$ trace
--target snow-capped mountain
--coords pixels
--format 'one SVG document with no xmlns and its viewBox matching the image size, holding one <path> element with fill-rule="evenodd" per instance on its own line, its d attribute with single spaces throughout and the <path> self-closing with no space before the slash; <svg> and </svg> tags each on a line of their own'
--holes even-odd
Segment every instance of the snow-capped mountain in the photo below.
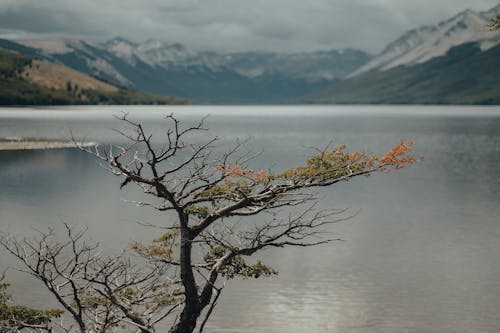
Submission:
<svg viewBox="0 0 500 333">
<path fill-rule="evenodd" d="M 296 98 L 326 86 L 335 81 L 341 79 L 370 59 L 370 55 L 364 52 L 352 49 L 284 54 L 264 52 L 222 53 L 197 51 L 178 43 L 171 43 L 155 40 L 138 43 L 121 38 L 116 38 L 104 43 L 98 44 L 82 40 L 60 39 L 28 40 L 0 40 L 0 48 L 8 49 L 63 65 L 125 87 L 156 94 L 182 97 L 199 103 L 269 103 L 288 102 Z"/>
<path fill-rule="evenodd" d="M 486 53 L 500 45 L 500 31 L 492 32 L 488 27 L 493 16 L 500 12 L 500 5 L 488 11 L 480 13 L 468 10 L 460 13 L 450 19 L 433 26 L 425 26 L 409 31 L 387 46 L 382 53 L 374 57 L 365 52 L 351 49 L 289 53 L 258 52 L 220 53 L 195 50 L 181 44 L 155 40 L 133 42 L 120 37 L 98 44 L 87 41 L 64 39 L 40 40 L 0 40 L 0 47 L 51 61 L 126 87 L 155 94 L 183 97 L 195 103 L 282 103 L 294 101 L 301 97 L 327 88 L 333 84 L 337 88 L 350 77 L 358 78 L 371 73 L 380 73 L 396 69 L 403 65 L 408 68 L 433 63 L 419 68 L 438 70 L 445 65 L 437 60 L 444 57 L 454 62 L 460 61 L 460 57 L 449 53 L 458 47 L 460 56 L 466 56 L 464 52 L 473 52 L 475 57 L 482 57 L 474 52 Z M 494 63 L 490 56 L 497 51 L 488 53 L 488 63 Z"/>
<path fill-rule="evenodd" d="M 135 43 L 119 37 L 108 41 L 100 45 L 104 49 L 132 65 L 136 65 L 137 61 L 141 61 L 153 67 L 157 66 L 165 68 L 187 68 L 193 66 L 203 66 L 215 71 L 220 69 L 221 65 L 217 60 L 203 53 L 190 49 L 179 43 L 170 43 L 151 39 L 141 43 Z"/>
<path fill-rule="evenodd" d="M 408 31 L 399 38 L 387 46 L 381 53 L 352 73 L 348 76 L 352 77 L 371 70 L 385 70 L 402 65 L 411 65 L 423 63 L 437 57 L 444 56 L 452 48 L 459 45 L 472 42 L 478 43 L 482 51 L 485 51 L 499 44 L 500 44 L 500 31 L 492 32 L 488 27 L 493 17 L 500 12 L 500 5 L 499 5 L 486 12 L 475 12 L 471 10 L 467 10 L 460 13 L 450 19 L 433 26 L 425 26 Z"/>
<path fill-rule="evenodd" d="M 149 40 L 140 44 L 131 42 L 121 38 L 116 38 L 102 44 L 102 48 L 133 65 L 140 61 L 154 67 L 161 67 L 167 69 L 177 69 L 182 68 L 187 69 L 191 67 L 205 68 L 214 72 L 225 70 L 231 70 L 245 77 L 252 78 L 269 75 L 281 75 L 311 81 L 318 81 L 338 79 L 343 78 L 370 59 L 370 55 L 365 52 L 351 49 L 283 54 L 268 52 L 252 52 L 230 53 L 201 52 L 193 50 L 179 43 L 168 43 L 155 40 Z"/>
</svg>

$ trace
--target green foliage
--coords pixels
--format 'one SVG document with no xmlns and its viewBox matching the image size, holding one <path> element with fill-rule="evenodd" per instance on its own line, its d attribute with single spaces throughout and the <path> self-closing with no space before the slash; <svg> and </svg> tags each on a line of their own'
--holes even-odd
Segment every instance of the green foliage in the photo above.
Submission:
<svg viewBox="0 0 500 333">
<path fill-rule="evenodd" d="M 117 292 L 115 296 L 124 301 L 130 304 L 135 304 L 142 303 L 146 308 L 156 306 L 164 307 L 178 303 L 179 299 L 180 298 L 172 296 L 170 290 L 168 281 L 163 284 L 156 285 L 154 290 L 156 293 L 151 302 L 143 302 L 142 299 L 141 290 L 136 289 L 131 287 L 123 289 Z M 86 308 L 98 309 L 99 308 L 113 308 L 114 306 L 110 300 L 93 291 L 86 291 L 80 293 L 81 304 Z M 72 304 L 76 309 L 76 302 Z"/>
<path fill-rule="evenodd" d="M 193 205 L 191 205 L 184 208 L 184 212 L 189 215 L 194 215 L 201 219 L 202 219 L 206 218 L 212 214 L 209 208 L 205 206 Z"/>
<path fill-rule="evenodd" d="M 137 243 L 132 246 L 132 249 L 139 254 L 145 257 L 152 258 L 156 258 L 161 260 L 165 260 L 169 262 L 175 262 L 173 255 L 173 248 L 179 245 L 178 241 L 179 235 L 179 230 L 174 230 L 169 232 L 165 233 L 160 237 L 153 240 L 151 244 L 146 246 L 142 244 Z"/>
<path fill-rule="evenodd" d="M 220 270 L 220 274 L 228 279 L 232 279 L 238 276 L 244 278 L 259 278 L 262 276 L 278 275 L 278 271 L 270 267 L 265 265 L 259 260 L 254 264 L 251 265 L 247 264 L 242 256 L 237 255 L 235 256 L 231 256 L 222 266 Z M 205 262 L 213 265 L 218 260 L 225 256 L 229 249 L 222 246 L 215 246 L 208 251 L 204 258 Z M 236 248 L 231 250 L 237 250 Z"/>
<path fill-rule="evenodd" d="M 345 145 L 340 146 L 329 150 L 326 150 L 308 159 L 304 165 L 292 168 L 275 173 L 268 174 L 262 171 L 256 173 L 245 169 L 244 167 L 237 165 L 231 168 L 229 172 L 219 167 L 218 171 L 225 173 L 228 177 L 222 182 L 208 188 L 199 195 L 199 198 L 210 199 L 211 207 L 190 205 L 185 208 L 184 212 L 188 214 L 197 216 L 198 218 L 203 219 L 216 214 L 216 209 L 228 200 L 240 200 L 241 198 L 250 196 L 260 189 L 271 183 L 284 183 L 303 184 L 338 179 L 349 176 L 354 173 L 362 173 L 368 169 L 373 169 L 378 161 L 378 156 L 374 154 L 368 154 L 364 151 L 355 151 L 351 152 L 347 151 Z M 365 176 L 369 176 L 368 172 Z"/>
<path fill-rule="evenodd" d="M 332 179 L 336 179 L 347 176 L 351 173 L 357 173 L 362 172 L 368 168 L 373 168 L 378 158 L 376 155 L 369 155 L 364 152 L 347 152 L 345 144 L 333 149 L 325 151 L 308 159 L 305 165 L 285 170 L 279 173 L 267 176 L 267 179 L 273 180 L 278 179 L 292 180 L 297 183 L 307 181 Z"/>
<path fill-rule="evenodd" d="M 246 180 L 240 180 L 226 179 L 222 184 L 213 186 L 202 193 L 199 197 L 206 198 L 214 198 L 221 197 L 228 198 L 233 197 L 238 197 L 242 194 L 246 195 L 250 194 L 253 188 L 251 183 Z"/>
<path fill-rule="evenodd" d="M 46 325 L 54 318 L 60 317 L 64 311 L 58 309 L 42 310 L 33 309 L 25 306 L 17 305 L 8 305 L 11 301 L 11 296 L 6 290 L 9 284 L 0 284 L 0 332 L 2 329 L 21 328 L 26 325 Z"/>
<path fill-rule="evenodd" d="M 98 309 L 96 308 L 103 307 L 111 307 L 112 305 L 110 301 L 106 298 L 97 293 L 86 291 L 82 291 L 79 296 L 80 296 L 80 301 L 82 305 L 83 306 L 87 308 Z M 77 309 L 77 304 L 74 302 L 71 304 L 73 308 Z"/>
</svg>

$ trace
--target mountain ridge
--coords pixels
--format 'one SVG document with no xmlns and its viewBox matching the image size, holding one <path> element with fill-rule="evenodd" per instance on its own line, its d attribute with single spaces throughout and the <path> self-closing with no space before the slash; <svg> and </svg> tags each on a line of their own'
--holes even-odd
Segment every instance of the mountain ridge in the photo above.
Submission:
<svg viewBox="0 0 500 333">
<path fill-rule="evenodd" d="M 256 52 L 225 54 L 195 51 L 179 43 L 171 43 L 154 40 L 137 43 L 119 37 L 100 44 L 96 44 L 80 40 L 20 40 L 14 41 L 0 40 L 0 47 L 8 48 L 70 67 L 77 70 L 128 88 L 155 94 L 175 96 L 188 99 L 196 103 L 250 104 L 257 103 L 287 103 L 299 96 L 305 95 L 329 85 L 342 78 L 368 60 L 372 56 L 362 51 L 349 49 L 337 51 L 305 52 L 293 54 L 262 53 Z"/>
<path fill-rule="evenodd" d="M 186 102 L 172 97 L 154 96 L 124 89 L 72 69 L 43 60 L 34 59 L 29 56 L 10 51 L 0 50 L 0 105 L 62 105 L 129 104 L 185 104 Z"/>
<path fill-rule="evenodd" d="M 263 52 L 258 51 L 248 52 L 221 53 L 195 50 L 179 43 L 149 39 L 142 42 L 130 41 L 120 36 L 101 43 L 75 39 L 0 40 L 0 48 L 8 49 L 66 66 L 123 87 L 159 95 L 178 96 L 199 104 L 285 104 L 306 101 L 316 103 L 315 98 L 330 103 L 357 103 L 361 101 L 377 103 L 434 103 L 462 103 L 497 101 L 495 93 L 488 89 L 489 97 L 474 89 L 466 90 L 477 95 L 464 98 L 447 98 L 449 84 L 468 78 L 471 84 L 487 79 L 495 87 L 499 84 L 480 67 L 468 62 L 486 58 L 493 73 L 500 64 L 500 60 L 488 56 L 500 45 L 500 31 L 495 32 L 489 31 L 490 20 L 500 9 L 500 4 L 488 11 L 480 12 L 466 10 L 436 24 L 424 26 L 409 30 L 387 45 L 382 52 L 374 56 L 360 50 L 349 49 L 287 53 Z M 446 95 L 438 96 L 424 86 L 426 82 Z M 449 72 L 450 62 L 460 63 L 464 68 L 454 67 L 458 73 Z M 469 68 L 479 68 L 475 76 L 470 74 Z M 384 91 L 377 90 L 377 86 L 385 86 Z M 462 82 L 459 87 L 467 86 L 467 82 Z M 420 96 L 425 91 L 429 98 Z M 422 75 L 418 71 L 430 71 Z M 466 57 L 461 60 L 456 54 Z M 394 96 L 387 96 L 390 91 Z"/>
<path fill-rule="evenodd" d="M 444 56 L 451 48 L 462 44 L 474 42 L 479 44 L 482 51 L 486 50 L 500 44 L 500 31 L 496 32 L 491 32 L 488 28 L 492 18 L 500 11 L 500 4 L 487 11 L 483 12 L 475 12 L 469 9 L 465 10 L 446 20 L 440 22 L 434 25 L 428 25 L 409 30 L 393 41 L 388 44 L 381 53 L 377 55 L 365 64 L 347 76 L 350 78 L 372 70 L 387 70 L 402 65 L 413 65 L 423 63 L 437 57 Z"/>
<path fill-rule="evenodd" d="M 471 104 L 500 105 L 500 44 L 483 52 L 478 43 L 467 43 L 451 48 L 446 55 L 434 58 L 424 63 L 411 66 L 400 66 L 382 71 L 373 70 L 337 83 L 326 89 L 304 98 L 300 102 L 316 104 Z"/>
</svg>

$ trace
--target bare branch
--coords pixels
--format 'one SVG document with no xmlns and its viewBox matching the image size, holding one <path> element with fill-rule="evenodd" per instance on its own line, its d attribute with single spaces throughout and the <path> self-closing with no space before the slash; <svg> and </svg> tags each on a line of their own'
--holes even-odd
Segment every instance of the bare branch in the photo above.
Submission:
<svg viewBox="0 0 500 333">
<path fill-rule="evenodd" d="M 205 131 L 204 118 L 198 123 L 184 128 L 172 113 L 164 118 L 169 128 L 162 135 L 152 134 L 139 122 L 131 120 L 126 113 L 116 117 L 126 124 L 126 130 L 116 131 L 128 141 L 125 146 L 80 148 L 93 155 L 115 175 L 122 178 L 120 189 L 134 182 L 146 194 L 156 198 L 154 202 L 134 201 L 138 205 L 175 213 L 174 218 L 164 225 L 165 234 L 148 245 L 134 245 L 134 251 L 147 265 L 137 266 L 123 255 L 105 259 L 98 259 L 94 248 L 82 247 L 81 234 L 68 231 L 66 243 L 54 243 L 52 234 L 44 234 L 36 241 L 6 243 L 5 247 L 23 262 L 28 272 L 44 282 L 77 321 L 89 320 L 90 312 L 93 316 L 93 327 L 104 328 L 123 323 L 128 327 L 144 333 L 153 332 L 155 323 L 180 310 L 170 333 L 193 332 L 202 313 L 207 313 L 199 327 L 202 331 L 220 296 L 216 283 L 219 278 L 252 277 L 275 274 L 274 270 L 259 261 L 253 264 L 247 262 L 254 253 L 271 248 L 316 246 L 340 240 L 330 236 L 330 225 L 354 217 L 346 210 L 316 210 L 317 197 L 312 191 L 317 188 L 328 187 L 379 171 L 385 172 L 402 168 L 416 160 L 409 156 L 413 143 L 402 141 L 381 158 L 363 151 L 348 152 L 345 145 L 316 149 L 303 165 L 277 172 L 250 169 L 247 165 L 256 156 L 243 150 L 245 142 L 238 142 L 225 152 L 215 145 L 219 143 L 218 137 L 208 138 L 198 144 L 190 143 L 189 137 Z M 237 224 L 234 220 L 267 214 L 271 216 L 271 221 L 260 220 L 250 224 Z M 99 296 L 92 307 L 87 304 L 88 295 Z M 282 211 L 296 211 L 295 215 L 283 216 Z M 69 249 L 69 259 L 61 257 Z"/>
</svg>

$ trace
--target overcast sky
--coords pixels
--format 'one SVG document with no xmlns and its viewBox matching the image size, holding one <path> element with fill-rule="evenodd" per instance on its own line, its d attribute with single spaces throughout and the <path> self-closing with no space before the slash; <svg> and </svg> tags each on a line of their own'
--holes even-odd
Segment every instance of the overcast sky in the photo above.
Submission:
<svg viewBox="0 0 500 333">
<path fill-rule="evenodd" d="M 377 53 L 388 43 L 409 29 L 426 24 L 434 24 L 468 8 L 481 11 L 487 10 L 499 4 L 500 0 L 245 0 L 52 0 L 0 0 L 0 37 L 61 36 L 74 36 L 101 41 L 118 35 L 135 41 L 154 39 L 181 43 L 199 50 L 232 51 L 264 50 L 273 51 L 302 51 L 351 47 Z"/>
</svg>

